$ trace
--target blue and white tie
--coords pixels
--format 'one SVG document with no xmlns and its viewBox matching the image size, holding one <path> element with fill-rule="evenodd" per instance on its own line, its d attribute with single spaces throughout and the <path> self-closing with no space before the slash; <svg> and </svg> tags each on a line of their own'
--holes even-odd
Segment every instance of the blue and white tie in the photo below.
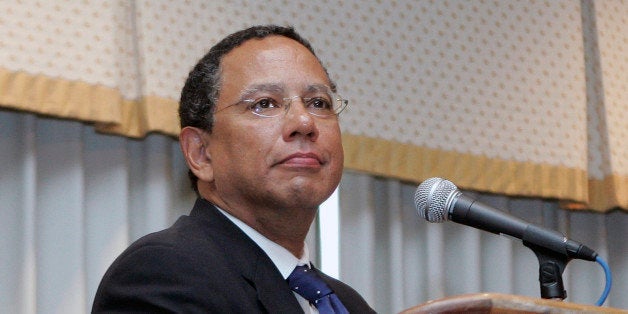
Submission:
<svg viewBox="0 0 628 314">
<path fill-rule="evenodd" d="M 333 291 L 314 270 L 309 268 L 306 266 L 297 266 L 287 279 L 290 289 L 302 296 L 315 306 L 321 314 L 328 314 L 349 313 Z"/>
</svg>

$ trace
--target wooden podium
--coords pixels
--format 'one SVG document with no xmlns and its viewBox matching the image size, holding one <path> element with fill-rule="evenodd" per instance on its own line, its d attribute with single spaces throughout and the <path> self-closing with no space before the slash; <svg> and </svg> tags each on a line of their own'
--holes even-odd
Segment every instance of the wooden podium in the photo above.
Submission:
<svg viewBox="0 0 628 314">
<path fill-rule="evenodd" d="M 495 293 L 481 293 L 477 294 L 468 294 L 449 297 L 432 301 L 404 310 L 399 314 L 450 313 L 491 313 L 510 314 L 533 313 L 617 313 L 628 314 L 628 310 L 624 310 L 565 302 L 566 301 L 553 300 Z"/>
</svg>

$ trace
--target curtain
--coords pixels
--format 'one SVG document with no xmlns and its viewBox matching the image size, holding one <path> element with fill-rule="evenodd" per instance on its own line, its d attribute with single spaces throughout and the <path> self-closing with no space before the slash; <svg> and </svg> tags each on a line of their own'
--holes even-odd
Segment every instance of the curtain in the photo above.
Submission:
<svg viewBox="0 0 628 314">
<path fill-rule="evenodd" d="M 628 3 L 620 0 L 500 1 L 351 1 L 331 2 L 297 1 L 174 1 L 46 1 L 30 0 L 19 2 L 0 2 L 0 93 L 0 107 L 93 123 L 97 130 L 138 139 L 155 132 L 175 136 L 178 131 L 176 112 L 178 96 L 189 69 L 220 37 L 244 27 L 269 22 L 295 26 L 313 45 L 350 105 L 342 116 L 347 168 L 415 183 L 434 176 L 446 177 L 466 189 L 510 195 L 561 199 L 565 208 L 603 211 L 628 207 L 628 122 L 628 61 L 626 55 Z"/>
<path fill-rule="evenodd" d="M 467 293 L 491 292 L 540 297 L 539 275 L 539 263 L 534 253 L 519 241 L 450 222 L 439 224 L 426 222 L 417 214 L 413 201 L 417 185 L 350 171 L 344 174 L 340 187 L 340 278 L 354 287 L 381 313 L 394 313 L 430 300 Z M 620 211 L 603 214 L 591 212 L 561 210 L 557 202 L 535 198 L 518 198 L 469 192 L 463 192 L 485 203 L 528 221 L 563 233 L 569 238 L 582 243 L 595 250 L 609 265 L 613 273 L 613 287 L 605 305 L 627 309 L 628 301 L 625 297 L 628 286 L 628 245 L 625 241 L 628 237 L 628 214 Z M 605 284 L 604 272 L 596 262 L 573 260 L 567 264 L 563 277 L 567 297 L 565 301 L 593 305 L 601 295 Z"/>
<path fill-rule="evenodd" d="M 616 281 L 608 305 L 628 309 L 623 295 L 628 289 L 626 233 L 628 201 L 628 59 L 626 53 L 628 4 L 622 0 L 498 1 L 343 1 L 339 2 L 234 0 L 230 1 L 30 1 L 0 2 L 0 196 L 0 311 L 10 313 L 87 313 L 99 280 L 108 265 L 130 242 L 147 233 L 164 228 L 189 209 L 194 200 L 174 135 L 178 134 L 177 98 L 189 69 L 221 36 L 250 25 L 270 22 L 293 26 L 310 41 L 351 106 L 341 116 L 347 172 L 341 185 L 340 277 L 358 289 L 380 312 L 393 312 L 435 298 L 468 292 L 491 291 L 538 296 L 536 260 L 529 250 L 514 241 L 453 224 L 429 224 L 418 219 L 411 202 L 416 184 L 431 176 L 445 177 L 489 203 L 590 245 L 609 261 Z M 572 260 L 564 276 L 570 302 L 592 303 L 601 292 L 602 272 L 593 264 Z M 314 229 L 307 241 L 318 248 Z"/>
<path fill-rule="evenodd" d="M 79 122 L 39 118 L 31 114 L 0 111 L 0 214 L 0 255 L 2 259 L 0 266 L 0 313 L 88 313 L 98 284 L 105 270 L 130 242 L 145 234 L 170 226 L 179 215 L 189 212 L 196 196 L 189 187 L 185 166 L 176 141 L 163 135 L 152 135 L 141 141 L 116 136 L 96 134 L 92 127 Z"/>
<path fill-rule="evenodd" d="M 38 117 L 32 114 L 0 111 L 0 258 L 0 312 L 21 314 L 40 313 L 88 313 L 98 284 L 107 267 L 131 242 L 146 234 L 170 226 L 178 216 L 188 213 L 195 199 L 187 178 L 185 165 L 175 139 L 162 135 L 151 135 L 142 141 L 96 133 L 92 127 L 79 122 Z M 393 313 L 429 300 L 463 293 L 492 292 L 539 296 L 537 262 L 532 252 L 516 241 L 452 223 L 431 224 L 420 219 L 413 205 L 414 184 L 348 171 L 344 174 L 340 187 L 339 278 L 352 285 L 381 313 Z M 627 309 L 628 273 L 627 214 L 621 210 L 605 214 L 589 212 L 560 210 L 556 201 L 507 197 L 474 193 L 480 200 L 537 224 L 560 231 L 594 249 L 608 262 L 613 272 L 614 285 L 606 305 Z M 594 262 L 571 261 L 563 277 L 569 301 L 590 304 L 596 301 L 603 288 L 603 272 Z M 317 229 L 314 225 L 307 241 L 315 260 L 320 256 Z"/>
</svg>

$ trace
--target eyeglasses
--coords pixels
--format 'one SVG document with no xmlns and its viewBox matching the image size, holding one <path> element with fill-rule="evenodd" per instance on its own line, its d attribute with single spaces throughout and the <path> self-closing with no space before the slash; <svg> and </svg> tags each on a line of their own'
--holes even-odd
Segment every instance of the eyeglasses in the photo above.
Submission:
<svg viewBox="0 0 628 314">
<path fill-rule="evenodd" d="M 291 97 L 278 97 L 268 96 L 255 99 L 245 99 L 233 104 L 220 109 L 214 113 L 220 112 L 230 107 L 245 104 L 247 110 L 256 115 L 262 117 L 276 117 L 282 114 L 286 114 L 291 106 L 293 100 L 299 98 L 309 114 L 319 117 L 327 117 L 336 116 L 346 108 L 348 104 L 348 100 L 344 99 L 337 94 L 331 93 L 320 96 L 310 97 L 295 96 Z"/>
</svg>

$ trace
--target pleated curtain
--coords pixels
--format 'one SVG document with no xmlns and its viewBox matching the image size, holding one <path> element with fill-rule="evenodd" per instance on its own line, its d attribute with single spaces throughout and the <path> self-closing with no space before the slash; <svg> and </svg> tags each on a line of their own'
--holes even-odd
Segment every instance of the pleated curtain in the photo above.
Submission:
<svg viewBox="0 0 628 314">
<path fill-rule="evenodd" d="M 31 114 L 0 111 L 0 224 L 0 280 L 0 313 L 88 313 L 100 278 L 114 258 L 133 241 L 143 235 L 170 226 L 178 216 L 189 213 L 195 196 L 189 187 L 185 168 L 176 140 L 164 135 L 152 135 L 141 141 L 96 133 L 91 126 L 78 122 L 37 117 Z M 419 217 L 413 205 L 414 184 L 352 171 L 345 171 L 339 190 L 339 243 L 319 243 L 321 226 L 313 226 L 308 241 L 316 261 L 322 255 L 315 248 L 338 246 L 338 252 L 327 252 L 338 256 L 338 277 L 355 287 L 379 313 L 393 313 L 433 299 L 466 293 L 495 292 L 539 297 L 538 262 L 534 254 L 519 241 L 448 222 L 440 224 L 428 223 Z M 509 197 L 465 192 L 488 204 L 534 223 L 562 232 L 596 250 L 609 264 L 613 272 L 614 285 L 606 305 L 621 308 L 628 308 L 625 294 L 628 289 L 628 230 L 628 215 L 622 211 L 603 213 L 562 210 L 556 202 L 542 199 Z M 596 263 L 574 260 L 569 263 L 563 277 L 568 297 L 566 301 L 592 304 L 600 297 L 604 284 L 604 273 Z"/>
<path fill-rule="evenodd" d="M 520 240 L 485 232 L 451 222 L 429 223 L 418 216 L 413 201 L 416 186 L 408 183 L 349 171 L 344 174 L 340 187 L 340 278 L 357 288 L 381 313 L 396 313 L 413 305 L 449 296 L 471 293 L 491 292 L 540 297 L 539 263 L 533 251 L 523 245 Z M 606 305 L 627 310 L 628 304 L 624 296 L 628 290 L 628 245 L 625 240 L 628 236 L 628 215 L 620 211 L 604 214 L 560 209 L 557 202 L 543 199 L 510 197 L 464 191 L 466 195 L 528 221 L 558 231 L 594 249 L 608 262 L 613 272 L 613 286 Z M 605 284 L 603 269 L 595 262 L 572 260 L 568 264 L 562 277 L 567 295 L 566 301 L 592 305 L 600 298 Z"/>
<path fill-rule="evenodd" d="M 623 0 L 493 1 L 231 1 L 53 1 L 0 1 L 0 160 L 0 313 L 88 313 L 98 282 L 107 267 L 122 250 L 140 236 L 169 226 L 178 216 L 188 212 L 194 200 L 176 138 L 179 129 L 176 112 L 179 93 L 189 70 L 210 46 L 225 35 L 253 24 L 292 25 L 310 41 L 350 106 L 341 116 L 346 170 L 339 191 L 339 238 L 331 246 L 318 240 L 322 226 L 314 226 L 308 240 L 316 260 L 322 257 L 321 247 L 338 247 L 338 276 L 358 289 L 379 312 L 390 313 L 436 298 L 485 291 L 538 296 L 538 265 L 534 255 L 517 241 L 451 223 L 431 224 L 420 220 L 411 203 L 415 187 L 423 180 L 436 176 L 451 180 L 467 193 L 525 219 L 559 231 L 592 247 L 611 264 L 615 283 L 607 305 L 627 309 L 628 255 L 627 239 L 628 179 L 628 19 L 628 4 Z M 601 294 L 604 274 L 595 263 L 571 261 L 564 275 L 569 301 L 591 304 Z"/>
</svg>

